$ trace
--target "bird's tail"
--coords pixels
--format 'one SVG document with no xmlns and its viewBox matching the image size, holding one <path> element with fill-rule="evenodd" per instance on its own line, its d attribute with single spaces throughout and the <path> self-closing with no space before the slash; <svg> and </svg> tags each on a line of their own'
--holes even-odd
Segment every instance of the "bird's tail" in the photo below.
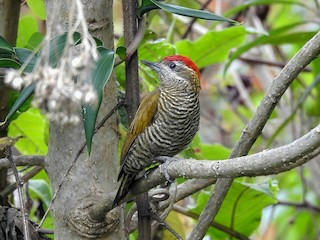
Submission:
<svg viewBox="0 0 320 240">
<path fill-rule="evenodd" d="M 135 178 L 135 175 L 133 174 L 124 174 L 124 175 L 121 182 L 115 198 L 113 202 L 113 207 L 117 206 L 122 199 L 127 195 L 133 182 Z"/>
</svg>

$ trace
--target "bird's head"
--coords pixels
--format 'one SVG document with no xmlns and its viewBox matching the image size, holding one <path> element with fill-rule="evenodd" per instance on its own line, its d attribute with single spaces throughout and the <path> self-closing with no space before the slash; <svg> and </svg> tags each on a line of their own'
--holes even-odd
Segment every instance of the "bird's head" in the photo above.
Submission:
<svg viewBox="0 0 320 240">
<path fill-rule="evenodd" d="M 190 89 L 196 92 L 200 92 L 200 73 L 197 67 L 194 62 L 190 59 L 184 56 L 178 55 L 173 55 L 164 58 L 164 59 L 157 63 L 142 60 L 141 62 L 156 72 L 160 80 L 162 86 L 167 87 L 181 89 Z"/>
</svg>

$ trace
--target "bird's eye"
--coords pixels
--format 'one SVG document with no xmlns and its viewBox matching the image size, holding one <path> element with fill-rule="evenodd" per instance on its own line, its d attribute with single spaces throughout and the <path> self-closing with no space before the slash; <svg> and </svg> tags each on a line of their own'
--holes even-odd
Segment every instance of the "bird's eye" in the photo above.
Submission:
<svg viewBox="0 0 320 240">
<path fill-rule="evenodd" d="M 176 64 L 172 62 L 172 63 L 169 64 L 169 66 L 172 70 L 173 69 L 176 67 Z"/>
</svg>

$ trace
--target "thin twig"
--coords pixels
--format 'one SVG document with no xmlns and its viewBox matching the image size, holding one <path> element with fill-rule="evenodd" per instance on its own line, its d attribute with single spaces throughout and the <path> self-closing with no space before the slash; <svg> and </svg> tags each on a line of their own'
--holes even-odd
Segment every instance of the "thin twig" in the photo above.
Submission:
<svg viewBox="0 0 320 240">
<path fill-rule="evenodd" d="M 282 68 L 287 64 L 283 63 L 277 62 L 260 59 L 247 57 L 239 57 L 238 59 L 248 63 L 257 64 L 261 64 L 266 65 L 273 66 L 281 68 Z M 301 70 L 304 72 L 311 72 L 311 69 L 308 67 L 306 67 Z"/>
<path fill-rule="evenodd" d="M 9 147 L 5 150 L 7 154 L 7 158 L 9 159 L 11 166 L 11 168 L 14 174 L 16 182 L 16 184 L 19 196 L 21 211 L 22 219 L 23 223 L 24 239 L 25 240 L 30 240 L 30 235 L 28 227 L 28 222 L 26 213 L 25 204 L 23 193 L 23 182 L 20 178 L 15 164 L 12 158 L 11 152 L 11 148 Z"/>
<path fill-rule="evenodd" d="M 169 191 L 165 192 L 167 193 L 165 194 L 169 196 L 165 196 L 165 199 L 159 199 L 159 203 L 161 200 L 161 202 L 165 201 L 169 203 L 167 208 L 163 208 L 162 207 L 163 211 L 158 217 L 163 220 L 168 216 L 172 209 L 176 199 L 177 191 L 177 183 L 175 182 L 173 183 L 172 183 L 170 188 L 172 188 L 175 190 L 171 191 L 170 191 L 172 194 L 169 193 Z M 152 223 L 152 236 L 154 236 L 155 232 L 157 229 L 160 223 L 161 222 L 157 221 Z M 160 206 L 159 209 L 160 211 Z"/>
<path fill-rule="evenodd" d="M 41 228 L 43 229 L 39 229 L 37 232 L 41 234 L 54 234 L 54 230 L 52 229 L 47 229 Z"/>
<path fill-rule="evenodd" d="M 18 166 L 44 166 L 44 156 L 36 155 L 26 156 L 20 155 L 22 156 L 12 156 L 13 159 L 17 167 Z M 6 168 L 10 167 L 10 163 L 9 159 L 5 158 L 1 158 L 0 161 L 0 168 Z"/>
<path fill-rule="evenodd" d="M 157 213 L 151 213 L 151 217 L 166 229 L 176 237 L 176 239 L 181 240 L 183 240 L 183 238 L 175 231 L 166 223 L 165 222 L 165 221 L 158 216 Z"/>
<path fill-rule="evenodd" d="M 301 203 L 291 202 L 281 201 L 277 201 L 279 202 L 275 205 L 281 206 L 279 205 L 288 206 L 289 206 L 302 209 L 308 209 L 318 213 L 320 213 L 320 208 L 311 204 L 307 201 Z"/>
<path fill-rule="evenodd" d="M 146 22 L 145 17 L 141 17 L 143 18 L 139 21 L 138 29 L 136 34 L 131 42 L 127 47 L 126 54 L 127 54 L 126 57 L 128 60 L 134 52 L 138 49 L 138 47 L 143 39 L 145 34 L 146 26 Z M 118 57 L 115 59 L 114 68 L 125 61 L 123 60 Z"/>
<path fill-rule="evenodd" d="M 296 105 L 292 110 L 290 115 L 285 119 L 283 121 L 273 134 L 272 134 L 268 140 L 267 145 L 267 147 L 269 147 L 273 141 L 278 135 L 289 123 L 293 118 L 299 109 L 303 104 L 307 98 L 311 93 L 314 88 L 320 83 L 320 75 L 318 75 L 315 79 L 310 86 L 307 87 L 299 99 Z"/>
<path fill-rule="evenodd" d="M 33 168 L 20 178 L 23 183 L 26 182 L 33 177 L 39 173 L 43 168 L 42 166 L 38 166 Z M 11 184 L 1 191 L 0 196 L 4 198 L 5 197 L 6 197 L 14 191 L 17 187 L 16 183 L 13 183 Z"/>
<path fill-rule="evenodd" d="M 95 134 L 104 124 L 117 110 L 123 106 L 124 106 L 124 101 L 125 103 L 124 99 L 120 99 L 118 102 L 109 112 L 97 125 L 95 128 L 94 133 Z"/>
<path fill-rule="evenodd" d="M 198 18 L 193 18 L 188 27 L 186 31 L 182 36 L 182 39 L 186 38 L 191 31 L 193 26 L 197 19 Z M 206 2 L 201 6 L 200 10 L 204 10 L 211 2 L 213 0 L 207 0 L 207 2 Z"/>
</svg>

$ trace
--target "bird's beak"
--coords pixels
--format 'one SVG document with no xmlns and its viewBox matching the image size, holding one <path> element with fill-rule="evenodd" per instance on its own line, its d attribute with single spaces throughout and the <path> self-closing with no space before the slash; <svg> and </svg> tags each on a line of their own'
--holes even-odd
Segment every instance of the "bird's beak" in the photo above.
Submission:
<svg viewBox="0 0 320 240">
<path fill-rule="evenodd" d="M 156 72 L 159 72 L 160 70 L 160 68 L 159 63 L 156 63 L 147 61 L 141 60 L 142 63 L 150 68 Z"/>
</svg>

